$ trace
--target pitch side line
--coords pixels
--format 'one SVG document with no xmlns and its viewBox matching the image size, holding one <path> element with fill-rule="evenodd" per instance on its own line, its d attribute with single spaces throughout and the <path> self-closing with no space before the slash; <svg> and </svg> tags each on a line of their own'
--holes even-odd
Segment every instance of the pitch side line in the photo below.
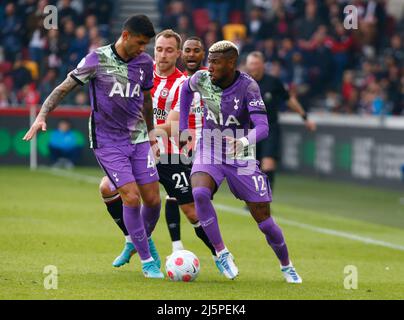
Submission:
<svg viewBox="0 0 404 320">
<path fill-rule="evenodd" d="M 404 246 L 391 243 L 357 235 L 354 234 L 327 228 L 317 227 L 313 225 L 303 223 L 279 217 L 276 217 L 276 220 L 283 224 L 296 227 L 318 233 L 323 234 L 330 235 L 355 241 L 362 242 L 362 243 L 380 246 L 397 250 L 404 251 Z M 58 176 L 64 177 L 93 184 L 99 184 L 101 178 L 95 177 L 93 176 L 76 173 L 61 169 L 55 169 L 41 168 L 44 172 Z M 244 216 L 249 216 L 250 214 L 245 210 L 235 207 L 225 205 L 215 202 L 213 207 L 228 213 Z"/>
<path fill-rule="evenodd" d="M 93 184 L 99 184 L 101 180 L 102 175 L 99 178 L 94 176 L 81 174 L 58 168 L 42 167 L 38 168 L 44 172 L 57 176 L 69 178 L 77 181 L 81 181 Z"/>
</svg>

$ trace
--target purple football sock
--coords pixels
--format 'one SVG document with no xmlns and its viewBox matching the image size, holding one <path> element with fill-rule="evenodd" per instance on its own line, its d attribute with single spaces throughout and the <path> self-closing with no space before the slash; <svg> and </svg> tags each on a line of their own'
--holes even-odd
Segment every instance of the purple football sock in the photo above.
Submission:
<svg viewBox="0 0 404 320">
<path fill-rule="evenodd" d="M 209 188 L 203 187 L 197 187 L 193 189 L 193 195 L 195 203 L 196 211 L 200 222 L 207 236 L 217 252 L 221 251 L 225 248 L 220 232 L 218 224 L 217 217 L 216 213 L 211 201 L 211 192 Z"/>
<path fill-rule="evenodd" d="M 147 207 L 146 205 L 142 205 L 141 210 L 141 214 L 143 218 L 145 228 L 147 237 L 149 238 L 154 230 L 160 216 L 161 203 L 154 207 Z"/>
<path fill-rule="evenodd" d="M 150 259 L 151 255 L 149 249 L 148 240 L 146 234 L 142 217 L 140 213 L 140 207 L 128 207 L 123 204 L 123 216 L 125 225 L 128 231 L 134 245 L 142 261 Z"/>
<path fill-rule="evenodd" d="M 280 228 L 273 219 L 274 218 L 270 217 L 258 224 L 261 231 L 265 234 L 267 242 L 271 247 L 277 256 L 280 261 L 282 266 L 289 265 L 289 258 L 288 251 L 282 232 Z"/>
</svg>

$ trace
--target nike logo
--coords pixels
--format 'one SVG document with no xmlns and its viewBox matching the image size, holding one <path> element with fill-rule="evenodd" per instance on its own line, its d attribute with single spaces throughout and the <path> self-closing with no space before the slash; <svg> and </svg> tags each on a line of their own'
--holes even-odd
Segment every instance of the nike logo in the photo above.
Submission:
<svg viewBox="0 0 404 320">
<path fill-rule="evenodd" d="M 264 192 L 260 193 L 260 195 L 261 197 L 266 195 L 267 193 L 268 192 Z"/>
<path fill-rule="evenodd" d="M 151 177 L 157 174 L 157 171 L 155 171 L 155 172 L 150 174 L 150 178 Z"/>
<path fill-rule="evenodd" d="M 193 271 L 193 273 L 196 273 L 197 271 L 194 265 L 192 265 Z"/>
<path fill-rule="evenodd" d="M 118 69 L 115 69 L 111 70 L 106 70 L 107 74 L 110 74 L 115 72 L 119 72 L 119 70 Z"/>
</svg>

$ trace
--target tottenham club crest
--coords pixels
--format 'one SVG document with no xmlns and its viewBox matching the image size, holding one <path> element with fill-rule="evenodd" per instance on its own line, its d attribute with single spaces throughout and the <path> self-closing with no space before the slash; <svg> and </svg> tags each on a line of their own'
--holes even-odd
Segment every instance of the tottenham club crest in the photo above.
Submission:
<svg viewBox="0 0 404 320">
<path fill-rule="evenodd" d="M 161 91 L 160 96 L 161 98 L 165 99 L 167 98 L 169 94 L 169 90 L 166 88 L 165 88 Z"/>
<path fill-rule="evenodd" d="M 235 97 L 234 100 L 235 106 L 234 104 L 234 109 L 237 110 L 238 110 L 239 107 L 238 104 L 240 100 Z"/>
</svg>

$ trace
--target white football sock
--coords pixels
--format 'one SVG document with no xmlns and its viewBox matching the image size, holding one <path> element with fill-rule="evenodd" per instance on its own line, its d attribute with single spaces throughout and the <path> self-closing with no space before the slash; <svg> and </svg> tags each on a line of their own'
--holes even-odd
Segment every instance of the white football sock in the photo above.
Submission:
<svg viewBox="0 0 404 320">
<path fill-rule="evenodd" d="M 173 241 L 172 244 L 172 251 L 174 252 L 180 250 L 184 250 L 184 247 L 181 240 L 177 240 L 179 241 Z"/>
</svg>

